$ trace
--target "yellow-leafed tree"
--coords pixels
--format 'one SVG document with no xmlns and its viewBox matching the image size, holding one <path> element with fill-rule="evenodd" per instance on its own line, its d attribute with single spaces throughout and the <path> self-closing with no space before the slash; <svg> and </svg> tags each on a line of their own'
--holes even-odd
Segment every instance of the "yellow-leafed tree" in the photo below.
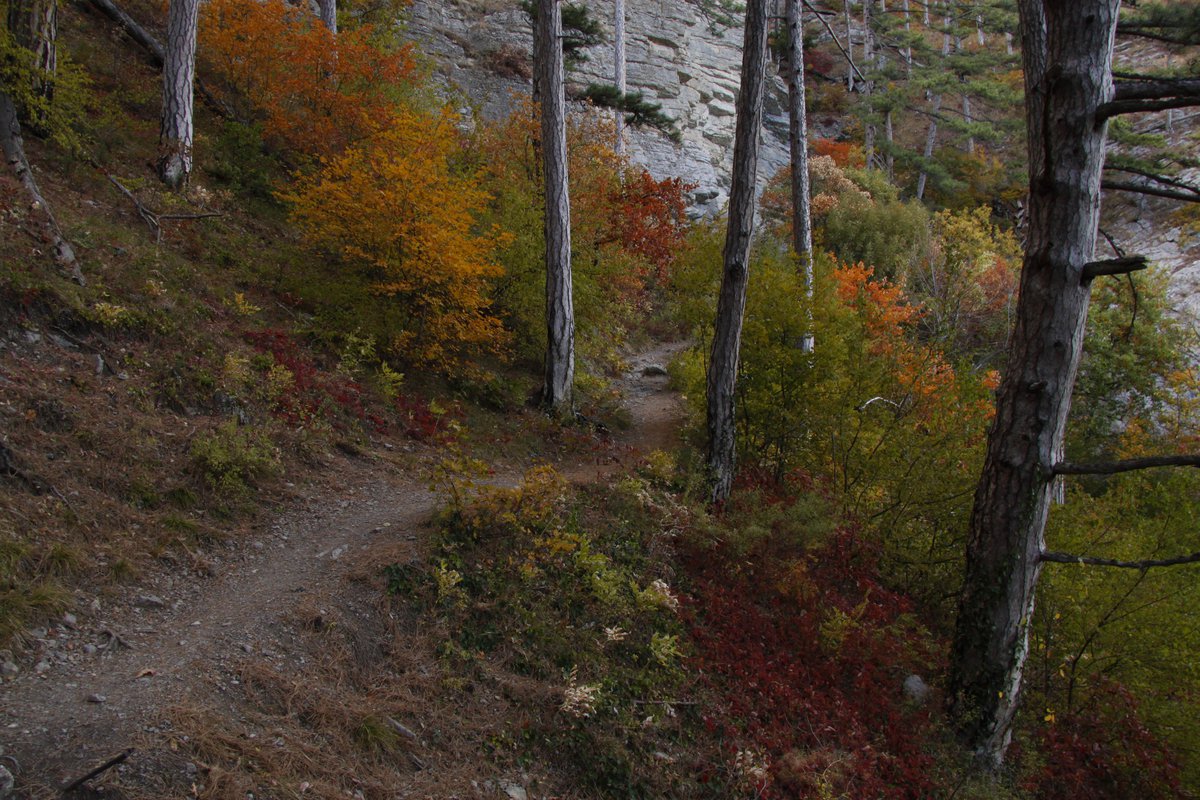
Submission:
<svg viewBox="0 0 1200 800">
<path fill-rule="evenodd" d="M 457 117 L 448 112 L 431 116 L 412 111 L 398 111 L 390 127 L 365 142 L 350 147 L 341 155 L 324 161 L 317 173 L 301 178 L 284 199 L 292 203 L 292 214 L 308 243 L 336 255 L 347 267 L 362 269 L 376 278 L 376 290 L 405 304 L 405 323 L 391 342 L 399 355 L 413 363 L 444 369 L 483 353 L 502 354 L 508 335 L 492 312 L 487 286 L 501 271 L 494 254 L 506 237 L 497 230 L 477 231 L 476 216 L 491 199 L 474 177 L 455 174 L 449 162 L 458 149 Z"/>
</svg>

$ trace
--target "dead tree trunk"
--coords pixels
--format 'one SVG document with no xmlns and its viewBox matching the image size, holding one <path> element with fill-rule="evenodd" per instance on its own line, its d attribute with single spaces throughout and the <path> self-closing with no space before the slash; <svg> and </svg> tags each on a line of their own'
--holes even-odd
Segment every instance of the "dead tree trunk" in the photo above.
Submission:
<svg viewBox="0 0 1200 800">
<path fill-rule="evenodd" d="M 625 0 L 614 0 L 614 83 L 623 98 L 627 90 L 626 73 L 625 11 Z M 615 112 L 615 150 L 620 155 L 625 154 L 625 146 L 623 134 L 624 126 L 624 112 L 618 108 Z"/>
<path fill-rule="evenodd" d="M 49 205 L 40 191 L 25 154 L 20 125 L 15 106 L 10 96 L 4 92 L 0 92 L 0 149 L 3 153 L 4 159 L 21 184 L 30 200 L 33 213 L 43 218 L 46 238 L 60 268 L 79 284 L 84 285 L 84 279 L 72 247 L 64 237 Z"/>
<path fill-rule="evenodd" d="M 719 503 L 727 499 L 732 488 L 736 459 L 735 394 L 740 344 L 748 278 L 748 266 L 754 218 L 755 190 L 760 130 L 762 121 L 767 53 L 767 0 L 751 0 L 747 3 L 740 91 L 737 102 L 737 116 L 727 234 L 723 252 L 723 278 L 719 297 L 712 350 L 707 377 L 707 423 L 708 445 L 707 464 L 711 502 Z"/>
<path fill-rule="evenodd" d="M 337 0 L 318 0 L 319 15 L 322 22 L 332 34 L 336 35 L 338 33 L 337 12 Z"/>
<path fill-rule="evenodd" d="M 160 153 L 157 166 L 160 179 L 170 188 L 179 189 L 189 182 L 192 166 L 194 79 L 199 0 L 170 0 L 163 77 L 163 105 L 160 132 Z"/>
<path fill-rule="evenodd" d="M 1097 229 L 1106 127 L 1100 108 L 1112 95 L 1110 71 L 1119 0 L 1020 0 L 1030 173 L 1029 226 L 1015 325 L 970 523 L 964 578 L 952 651 L 949 696 L 950 711 L 965 741 L 988 763 L 1000 764 L 1008 744 L 1020 691 L 1055 464 L 1061 446 L 1074 378 L 1081 350 L 1090 289 L 1084 268 L 1092 259 Z"/>
<path fill-rule="evenodd" d="M 801 275 L 807 297 L 812 300 L 814 279 L 813 270 L 810 179 L 808 161 L 806 107 L 803 44 L 803 26 L 801 0 L 787 0 L 786 17 L 788 40 L 788 93 L 789 139 L 792 174 L 791 185 L 793 212 L 793 248 L 798 257 Z M 805 334 L 802 345 L 803 352 L 812 352 L 813 338 L 811 332 Z"/>
<path fill-rule="evenodd" d="M 559 0 L 538 0 L 536 67 L 541 88 L 541 144 L 545 191 L 544 229 L 545 233 L 547 353 L 542 401 L 546 409 L 557 416 L 571 413 L 573 406 L 574 330 L 569 200 L 565 124 L 564 65 L 562 45 L 561 12 Z"/>
</svg>

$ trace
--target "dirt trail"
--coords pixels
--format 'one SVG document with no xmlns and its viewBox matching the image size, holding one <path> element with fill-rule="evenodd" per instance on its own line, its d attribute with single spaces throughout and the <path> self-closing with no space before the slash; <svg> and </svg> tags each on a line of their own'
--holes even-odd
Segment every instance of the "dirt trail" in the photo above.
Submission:
<svg viewBox="0 0 1200 800">
<path fill-rule="evenodd" d="M 295 645 L 294 628 L 329 613 L 364 553 L 385 545 L 400 559 L 414 556 L 437 499 L 412 475 L 378 475 L 378 466 L 358 461 L 338 479 L 343 485 L 296 487 L 298 500 L 280 509 L 274 521 L 229 550 L 212 555 L 215 578 L 161 575 L 155 583 L 132 590 L 126 604 L 94 608 L 74 626 L 62 624 L 33 632 L 36 660 L 0 689 L 0 761 L 17 776 L 19 796 L 39 794 L 80 775 L 145 736 L 157 734 L 161 710 L 189 699 L 206 702 L 237 680 L 233 665 L 247 658 L 304 663 L 303 650 Z M 667 390 L 667 378 L 659 369 L 684 345 L 677 343 L 658 346 L 633 358 L 621 384 L 632 425 L 614 436 L 618 448 L 629 456 L 673 446 L 677 441 L 682 399 Z M 579 458 L 554 465 L 573 480 L 585 480 L 616 469 Z M 521 464 L 501 469 L 502 476 L 518 476 Z"/>
</svg>

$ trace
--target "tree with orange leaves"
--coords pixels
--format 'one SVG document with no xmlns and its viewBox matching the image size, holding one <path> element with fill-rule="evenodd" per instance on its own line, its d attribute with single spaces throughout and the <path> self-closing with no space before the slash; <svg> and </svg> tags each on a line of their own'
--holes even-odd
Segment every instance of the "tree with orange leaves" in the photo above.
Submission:
<svg viewBox="0 0 1200 800">
<path fill-rule="evenodd" d="M 295 157 L 331 156 L 387 128 L 419 75 L 410 47 L 390 48 L 381 45 L 370 25 L 335 34 L 305 10 L 285 4 L 282 0 L 210 0 L 204 7 L 201 22 L 201 50 L 210 74 L 216 76 L 220 98 L 243 120 L 261 121 L 268 142 Z"/>
</svg>

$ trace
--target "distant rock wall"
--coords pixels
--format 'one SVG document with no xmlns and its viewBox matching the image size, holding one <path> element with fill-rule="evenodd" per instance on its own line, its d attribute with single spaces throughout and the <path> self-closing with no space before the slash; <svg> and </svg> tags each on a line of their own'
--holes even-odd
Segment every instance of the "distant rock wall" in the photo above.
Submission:
<svg viewBox="0 0 1200 800">
<path fill-rule="evenodd" d="M 735 123 L 735 99 L 739 85 L 742 27 L 722 29 L 712 25 L 696 4 L 679 0 L 626 0 L 627 91 L 642 91 L 649 100 L 662 104 L 664 113 L 676 119 L 683 138 L 677 144 L 655 130 L 627 130 L 628 155 L 658 178 L 679 176 L 696 185 L 693 210 L 698 216 L 718 213 L 725 205 L 729 186 Z M 458 89 L 484 117 L 493 118 L 508 112 L 514 92 L 529 92 L 531 32 L 527 17 L 514 0 L 417 0 L 409 11 L 408 36 L 434 61 L 436 72 L 451 90 Z M 769 83 L 759 168 L 759 186 L 788 162 L 785 83 L 777 74 Z M 567 77 L 570 84 L 612 83 L 613 53 L 610 43 L 587 50 L 588 61 Z M 587 4 L 594 17 L 603 23 L 611 40 L 613 9 L 612 0 L 598 0 Z"/>
</svg>

